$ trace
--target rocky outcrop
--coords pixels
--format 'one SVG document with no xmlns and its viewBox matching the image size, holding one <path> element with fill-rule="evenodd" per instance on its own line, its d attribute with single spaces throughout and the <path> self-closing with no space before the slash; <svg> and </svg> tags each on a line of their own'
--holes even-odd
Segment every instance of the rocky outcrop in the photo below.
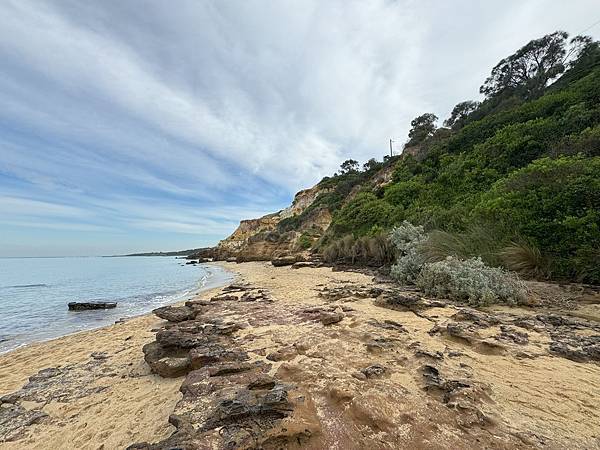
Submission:
<svg viewBox="0 0 600 450">
<path fill-rule="evenodd" d="M 281 256 L 283 257 L 278 257 L 274 258 L 271 260 L 271 264 L 276 267 L 289 266 L 293 265 L 297 262 L 297 258 L 294 256 Z"/>
<path fill-rule="evenodd" d="M 267 215 L 257 219 L 250 219 L 242 220 L 236 230 L 227 238 L 219 242 L 216 250 L 218 257 L 223 258 L 237 255 L 247 246 L 250 238 L 263 233 L 266 240 L 269 232 L 273 231 L 281 219 L 278 213 Z"/>
<path fill-rule="evenodd" d="M 299 191 L 295 196 L 293 201 L 291 205 L 280 212 L 279 214 L 282 219 L 299 215 L 302 213 L 316 200 L 317 196 L 325 191 L 317 185 L 311 188 Z"/>
<path fill-rule="evenodd" d="M 127 449 L 148 450 L 222 448 L 226 449 L 277 448 L 296 448 L 307 442 L 320 431 L 320 423 L 315 406 L 309 393 L 293 383 L 285 382 L 270 375 L 271 364 L 263 361 L 250 361 L 247 353 L 237 347 L 234 334 L 243 327 L 240 323 L 224 321 L 220 316 L 224 305 L 232 304 L 239 309 L 252 296 L 254 301 L 268 301 L 269 297 L 265 290 L 243 285 L 231 285 L 224 289 L 225 293 L 213 297 L 210 301 L 190 302 L 184 307 L 155 310 L 160 317 L 174 320 L 157 332 L 155 341 L 143 347 L 145 359 L 153 372 L 163 377 L 174 377 L 186 375 L 180 389 L 183 396 L 168 419 L 176 430 L 171 436 L 157 443 L 135 443 Z M 266 359 L 273 361 L 283 361 L 296 357 L 294 346 L 271 353 Z M 197 306 L 202 307 L 202 314 L 198 313 L 193 320 L 179 321 L 181 308 L 193 309 Z M 254 318 L 261 320 L 260 314 L 253 314 Z M 258 305 L 257 311 L 264 309 Z"/>
<path fill-rule="evenodd" d="M 99 310 L 97 309 L 110 309 L 118 307 L 116 302 L 68 302 L 68 309 L 72 311 Z"/>
<path fill-rule="evenodd" d="M 292 384 L 282 383 L 266 374 L 270 366 L 263 363 L 226 365 L 212 366 L 190 373 L 181 387 L 183 395 L 170 418 L 170 422 L 177 430 L 166 440 L 154 444 L 142 443 L 132 445 L 127 449 L 148 450 L 219 448 L 230 449 L 273 448 L 295 448 L 306 442 L 319 431 L 319 420 L 316 414 L 316 409 L 308 393 L 299 389 Z"/>
<path fill-rule="evenodd" d="M 188 306 L 165 306 L 153 310 L 153 313 L 160 318 L 172 322 L 181 322 L 194 319 L 199 312 L 197 308 L 193 308 Z"/>
<path fill-rule="evenodd" d="M 105 363 L 108 357 L 105 353 L 95 352 L 90 355 L 90 360 L 86 362 L 46 368 L 29 377 L 28 381 L 21 389 L 0 397 L 0 448 L 3 442 L 16 441 L 26 436 L 31 426 L 40 423 L 52 421 L 50 414 L 43 410 L 45 405 L 53 401 L 65 404 L 86 397 L 107 391 L 110 387 L 110 377 L 114 376 L 111 370 L 105 367 Z"/>
<path fill-rule="evenodd" d="M 311 188 L 298 192 L 290 206 L 278 212 L 255 219 L 242 220 L 236 230 L 228 237 L 220 242 L 209 255 L 215 259 L 224 260 L 235 257 L 237 261 L 262 261 L 303 252 L 302 248 L 298 246 L 298 239 L 305 231 L 317 236 L 327 230 L 332 219 L 331 214 L 327 208 L 321 207 L 309 209 L 318 196 L 327 191 L 317 185 Z M 278 225 L 284 220 L 293 220 L 299 217 L 303 218 L 290 229 Z"/>
</svg>

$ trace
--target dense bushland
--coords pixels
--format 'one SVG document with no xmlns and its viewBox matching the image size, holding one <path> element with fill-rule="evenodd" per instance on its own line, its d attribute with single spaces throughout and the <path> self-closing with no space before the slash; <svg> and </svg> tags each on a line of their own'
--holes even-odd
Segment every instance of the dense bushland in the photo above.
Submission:
<svg viewBox="0 0 600 450">
<path fill-rule="evenodd" d="M 600 284 L 600 46 L 589 38 L 579 37 L 568 43 L 565 33 L 555 33 L 528 44 L 496 66 L 481 90 L 486 96 L 483 102 L 461 102 L 446 123 L 450 128 L 435 128 L 436 116 L 424 114 L 413 121 L 410 139 L 411 153 L 379 163 L 372 162 L 361 171 L 356 164 L 345 165 L 343 172 L 320 182 L 330 190 L 317 199 L 314 207 L 327 206 L 333 213 L 333 222 L 324 240 L 331 258 L 335 248 L 344 249 L 344 258 L 360 262 L 361 258 L 348 257 L 341 242 L 372 236 L 378 230 L 389 230 L 406 220 L 423 228 L 423 232 L 431 232 L 419 254 L 427 263 L 444 262 L 449 255 L 464 261 L 479 257 L 487 266 L 502 266 L 528 277 L 573 280 Z M 385 165 L 394 165 L 393 181 L 384 187 L 374 188 L 371 179 Z M 549 54 L 547 67 L 537 67 L 530 55 L 539 51 Z M 523 67 L 524 79 L 515 80 L 504 77 L 505 71 Z"/>
</svg>

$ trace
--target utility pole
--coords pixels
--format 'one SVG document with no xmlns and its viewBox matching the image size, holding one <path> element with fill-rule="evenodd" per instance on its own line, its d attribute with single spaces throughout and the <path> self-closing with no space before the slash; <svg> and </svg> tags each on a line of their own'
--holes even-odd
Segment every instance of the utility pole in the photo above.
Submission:
<svg viewBox="0 0 600 450">
<path fill-rule="evenodd" d="M 393 155 L 393 143 L 394 141 L 390 138 L 389 142 L 390 152 L 390 157 L 394 156 Z"/>
</svg>

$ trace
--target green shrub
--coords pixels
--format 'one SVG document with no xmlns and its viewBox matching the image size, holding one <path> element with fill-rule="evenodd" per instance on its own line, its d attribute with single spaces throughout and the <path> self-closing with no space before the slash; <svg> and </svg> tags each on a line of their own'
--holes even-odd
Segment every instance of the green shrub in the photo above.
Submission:
<svg viewBox="0 0 600 450">
<path fill-rule="evenodd" d="M 497 303 L 517 304 L 524 302 L 527 296 L 527 291 L 524 283 L 511 273 L 498 268 L 491 268 L 485 265 L 481 259 L 475 258 L 464 260 L 452 257 L 448 257 L 443 261 L 425 264 L 416 280 L 416 285 L 427 294 L 440 298 L 445 298 L 475 306 L 486 305 Z"/>
<path fill-rule="evenodd" d="M 487 221 L 508 224 L 520 235 L 524 237 L 540 250 L 543 256 L 548 259 L 548 271 L 554 278 L 573 279 L 593 283 L 600 283 L 597 254 L 600 244 L 600 157 L 586 158 L 579 156 L 564 157 L 555 159 L 545 158 L 535 161 L 526 167 L 515 172 L 495 185 L 491 191 L 484 195 L 475 212 Z"/>
<path fill-rule="evenodd" d="M 595 156 L 600 156 L 600 125 L 596 125 L 595 127 L 586 129 L 581 132 L 566 136 L 558 142 L 553 144 L 551 147 L 551 156 L 556 157 L 562 155 L 574 155 L 581 154 L 592 157 Z"/>
<path fill-rule="evenodd" d="M 483 223 L 471 225 L 465 232 L 450 232 L 439 230 L 434 230 L 428 234 L 428 239 L 421 245 L 421 250 L 427 262 L 434 262 L 443 260 L 450 255 L 462 259 L 467 259 L 473 257 L 481 257 L 486 264 L 494 266 L 502 263 L 501 259 L 499 255 L 500 250 L 511 242 L 508 236 L 512 236 L 514 234 L 511 230 Z"/>
<path fill-rule="evenodd" d="M 409 181 L 402 181 L 394 184 L 385 190 L 384 197 L 385 201 L 394 206 L 400 206 L 404 209 L 411 205 L 418 198 L 419 194 L 425 190 L 425 186 L 423 182 L 419 180 L 414 179 Z"/>
<path fill-rule="evenodd" d="M 296 243 L 296 244 L 299 249 L 306 250 L 311 248 L 313 244 L 314 240 L 309 234 L 305 232 L 298 239 Z"/>
<path fill-rule="evenodd" d="M 313 208 L 327 207 L 334 217 L 328 232 L 313 246 L 334 260 L 355 263 L 386 260 L 390 253 L 385 247 L 368 239 L 405 221 L 424 226 L 424 230 L 436 230 L 413 251 L 399 251 L 400 258 L 391 272 L 402 282 L 414 281 L 421 263 L 443 261 L 448 255 L 463 259 L 478 257 L 489 266 L 504 266 L 527 277 L 573 280 L 600 284 L 600 110 L 600 47 L 596 46 L 592 56 L 577 63 L 582 68 L 570 70 L 533 101 L 511 96 L 484 101 L 469 117 L 460 129 L 442 131 L 424 140 L 417 158 L 408 154 L 386 159 L 382 164 L 370 162 L 362 172 L 354 171 L 323 179 L 319 186 L 325 190 L 309 208 L 300 215 L 281 222 L 278 231 L 298 230 Z M 391 183 L 372 185 L 373 177 L 378 170 L 394 165 Z M 351 234 L 344 245 L 340 239 Z"/>
<path fill-rule="evenodd" d="M 427 237 L 422 226 L 415 226 L 404 220 L 402 224 L 394 228 L 390 234 L 390 241 L 395 248 L 398 256 L 396 263 L 391 268 L 390 275 L 395 279 L 401 283 L 408 284 L 413 284 L 417 277 L 425 260 L 419 250 L 419 246 L 427 239 Z"/>
<path fill-rule="evenodd" d="M 374 226 L 379 226 L 385 229 L 390 227 L 393 223 L 397 221 L 400 215 L 400 211 L 388 203 L 376 197 L 373 193 L 367 192 L 361 192 L 352 200 L 341 209 L 334 216 L 331 226 L 335 235 L 343 235 L 348 233 L 352 233 L 357 236 L 367 235 Z"/>
<path fill-rule="evenodd" d="M 528 278 L 544 278 L 549 276 L 548 260 L 545 258 L 537 247 L 529 243 L 521 241 L 522 242 L 514 242 L 500 250 L 498 254 L 504 266 L 510 270 L 518 273 L 522 276 Z"/>
<path fill-rule="evenodd" d="M 323 259 L 329 263 L 335 263 L 340 262 L 348 264 L 355 264 L 377 266 L 381 266 L 389 264 L 394 261 L 395 257 L 394 249 L 388 238 L 386 233 L 380 232 L 372 236 L 363 236 L 356 239 L 352 236 L 348 235 L 341 239 L 334 241 L 325 247 L 322 253 Z"/>
</svg>

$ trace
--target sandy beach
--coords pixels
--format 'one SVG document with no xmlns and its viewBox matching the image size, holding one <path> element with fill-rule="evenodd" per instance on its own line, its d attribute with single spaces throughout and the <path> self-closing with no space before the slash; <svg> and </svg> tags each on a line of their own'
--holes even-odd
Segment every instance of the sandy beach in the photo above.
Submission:
<svg viewBox="0 0 600 450">
<path fill-rule="evenodd" d="M 504 325 L 504 320 L 531 319 L 536 312 L 498 308 L 475 318 L 457 306 L 431 303 L 420 309 L 382 307 L 368 291 L 378 285 L 370 275 L 322 268 L 275 268 L 268 263 L 255 262 L 239 264 L 219 263 L 224 267 L 239 274 L 238 280 L 268 291 L 269 303 L 252 303 L 254 311 L 235 302 L 220 302 L 218 313 L 244 326 L 235 335 L 235 344 L 255 361 L 268 362 L 269 374 L 284 382 L 300 386 L 314 405 L 314 427 L 306 448 L 462 448 L 475 445 L 497 448 L 600 448 L 600 366 L 595 362 L 577 362 L 548 351 L 553 334 L 536 323 L 528 329 Z M 154 340 L 155 330 L 166 322 L 150 314 L 104 328 L 71 335 L 43 343 L 32 344 L 0 356 L 0 397 L 18 391 L 41 370 L 43 379 L 18 400 L 19 407 L 40 417 L 20 414 L 24 426 L 14 427 L 16 419 L 1 424 L 0 449 L 119 449 L 137 442 L 157 442 L 167 438 L 176 430 L 167 420 L 182 397 L 179 390 L 185 377 L 163 378 L 152 373 L 144 360 L 142 346 Z M 322 314 L 339 313 L 344 319 L 328 326 L 310 316 L 320 309 Z M 61 373 L 44 382 L 43 369 L 58 368 Z M 217 288 L 197 295 L 206 301 L 222 291 Z M 575 332 L 582 336 L 593 335 L 597 330 L 583 326 Z M 466 324 L 461 336 L 450 323 Z M 459 391 L 453 386 L 460 381 L 466 388 Z"/>
<path fill-rule="evenodd" d="M 179 396 L 180 380 L 162 378 L 152 374 L 143 359 L 142 346 L 153 339 L 154 333 L 150 331 L 161 324 L 161 320 L 151 314 L 146 314 L 111 326 L 78 333 L 49 341 L 31 344 L 0 356 L 0 396 L 16 391 L 27 382 L 29 377 L 43 369 L 55 367 L 70 367 L 70 380 L 79 379 L 71 387 L 67 381 L 63 387 L 66 392 L 66 401 L 50 400 L 46 403 L 26 402 L 25 406 L 31 409 L 44 405 L 42 409 L 53 419 L 47 423 L 32 425 L 23 438 L 12 442 L 0 442 L 0 448 L 77 449 L 122 448 L 137 440 L 156 440 L 168 435 L 171 430 L 166 420 Z M 107 356 L 105 363 L 90 372 L 89 361 L 102 361 L 103 355 Z M 107 388 L 98 393 L 89 393 L 84 390 L 90 386 Z M 211 289 L 201 295 L 208 295 L 219 290 Z M 100 355 L 100 359 L 94 359 L 91 354 Z"/>
</svg>

